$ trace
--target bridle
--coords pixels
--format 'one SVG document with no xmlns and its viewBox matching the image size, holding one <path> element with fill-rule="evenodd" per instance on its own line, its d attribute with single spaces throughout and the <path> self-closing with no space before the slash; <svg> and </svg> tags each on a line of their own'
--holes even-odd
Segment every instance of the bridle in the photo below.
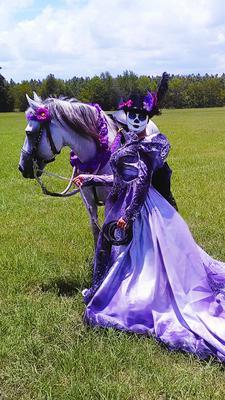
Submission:
<svg viewBox="0 0 225 400">
<path fill-rule="evenodd" d="M 79 189 L 76 189 L 68 193 L 69 189 L 71 188 L 73 179 L 76 175 L 76 168 L 73 168 L 71 178 L 66 178 L 59 175 L 53 174 L 45 171 L 39 168 L 39 162 L 43 162 L 45 164 L 52 163 L 55 159 L 55 155 L 60 154 L 60 151 L 58 151 L 54 142 L 50 128 L 50 124 L 49 121 L 39 121 L 40 125 L 39 130 L 34 133 L 33 131 L 31 138 L 33 146 L 31 154 L 23 150 L 22 151 L 23 153 L 27 153 L 32 160 L 33 169 L 34 177 L 40 186 L 44 194 L 57 197 L 66 197 L 71 196 L 79 192 Z M 54 176 L 60 178 L 69 182 L 65 190 L 59 193 L 57 192 L 52 192 L 47 189 L 42 181 L 40 177 L 40 172 L 50 176 Z M 50 146 L 51 151 L 53 155 L 52 159 L 47 160 L 40 157 L 38 153 L 39 147 L 42 137 L 44 131 L 46 132 L 46 136 Z"/>
<path fill-rule="evenodd" d="M 38 161 L 42 161 L 46 164 L 55 161 L 55 155 L 61 153 L 57 149 L 53 140 L 49 124 L 49 121 L 40 122 L 40 128 L 36 137 L 36 142 L 33 148 L 32 156 L 33 162 L 33 166 L 34 176 L 36 180 L 40 186 L 42 190 L 43 194 L 55 197 L 70 197 L 80 192 L 80 189 L 75 189 L 69 192 L 69 190 L 73 183 L 73 179 L 80 173 L 81 173 L 79 164 L 73 166 L 71 177 L 67 178 L 63 176 L 45 171 L 40 169 L 38 165 Z M 40 177 L 40 171 L 42 175 L 43 174 L 64 180 L 69 182 L 64 191 L 60 192 L 53 192 L 48 190 L 42 181 Z M 38 149 L 44 129 L 46 130 L 46 134 L 51 148 L 51 151 L 54 156 L 49 160 L 42 159 L 38 155 Z M 99 170 L 105 165 L 106 161 L 105 159 L 103 162 L 99 160 L 97 164 L 91 174 L 98 174 Z M 93 187 L 93 192 L 95 199 L 96 204 L 102 205 L 97 196 L 95 187 Z M 123 129 L 118 127 L 117 133 L 120 138 L 120 133 Z M 116 143 L 113 143 L 110 148 L 111 151 Z M 109 160 L 109 156 L 107 160 Z"/>
<path fill-rule="evenodd" d="M 59 152 L 56 147 L 51 133 L 49 121 L 40 121 L 40 127 L 36 136 L 36 141 L 33 148 L 32 155 L 34 160 L 39 161 L 37 160 L 42 161 L 46 164 L 47 164 L 55 160 L 55 155 L 60 154 L 60 150 Z M 38 154 L 38 150 L 39 146 L 44 130 L 46 131 L 46 136 L 48 141 L 50 145 L 51 151 L 53 155 L 53 156 L 50 160 L 46 160 L 39 157 Z"/>
</svg>

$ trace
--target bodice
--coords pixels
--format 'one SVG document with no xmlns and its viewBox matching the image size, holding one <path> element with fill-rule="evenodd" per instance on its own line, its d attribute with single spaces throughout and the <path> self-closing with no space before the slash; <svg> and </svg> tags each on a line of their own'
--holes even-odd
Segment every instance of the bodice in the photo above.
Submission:
<svg viewBox="0 0 225 400">
<path fill-rule="evenodd" d="M 117 199 L 123 192 L 125 197 L 130 199 L 130 205 L 126 207 L 126 211 L 124 217 L 127 221 L 136 219 L 144 202 L 151 184 L 152 175 L 155 169 L 162 167 L 164 160 L 168 153 L 170 148 L 169 142 L 165 136 L 161 134 L 157 134 L 152 137 L 146 137 L 141 140 L 137 138 L 128 142 L 116 151 L 111 157 L 110 162 L 114 177 L 113 182 L 113 188 L 111 192 L 111 197 L 113 202 L 117 201 Z"/>
<path fill-rule="evenodd" d="M 156 168 L 160 168 L 163 164 L 164 161 L 167 156 L 170 149 L 170 145 L 166 137 L 163 134 L 159 133 L 140 140 L 136 139 L 126 143 L 121 147 L 114 153 L 112 155 L 110 160 L 111 166 L 114 176 L 114 181 L 121 180 L 125 183 L 129 183 L 138 178 L 140 169 L 146 169 L 146 173 L 152 173 Z M 145 167 L 143 165 L 144 161 Z"/>
</svg>

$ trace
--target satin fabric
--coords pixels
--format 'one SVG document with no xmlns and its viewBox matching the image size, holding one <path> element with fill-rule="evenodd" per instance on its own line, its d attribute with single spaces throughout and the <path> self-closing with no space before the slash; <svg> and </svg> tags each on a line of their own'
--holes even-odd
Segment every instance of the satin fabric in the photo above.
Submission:
<svg viewBox="0 0 225 400">
<path fill-rule="evenodd" d="M 225 301 L 224 297 L 225 277 L 225 264 L 215 260 L 205 253 L 195 242 L 186 223 L 174 209 L 155 189 L 151 187 L 140 214 L 133 223 L 133 238 L 130 244 L 116 249 L 114 259 L 109 271 L 102 283 L 87 306 L 85 312 L 85 321 L 93 326 L 112 327 L 129 332 L 150 335 L 168 345 L 170 349 L 179 349 L 196 354 L 202 358 L 213 355 L 225 362 Z M 108 211 L 107 220 L 116 219 L 118 215 L 118 208 Z"/>
</svg>

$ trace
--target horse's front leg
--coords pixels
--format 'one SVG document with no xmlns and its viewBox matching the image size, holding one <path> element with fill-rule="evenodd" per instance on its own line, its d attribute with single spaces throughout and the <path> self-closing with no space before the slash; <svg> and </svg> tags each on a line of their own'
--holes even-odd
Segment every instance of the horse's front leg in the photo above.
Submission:
<svg viewBox="0 0 225 400">
<path fill-rule="evenodd" d="M 94 240 L 94 244 L 95 248 L 96 248 L 100 231 L 100 229 L 98 223 L 98 209 L 96 203 L 94 203 L 92 210 L 92 212 L 93 218 L 90 217 L 90 222 L 92 230 Z"/>
<path fill-rule="evenodd" d="M 90 223 L 93 235 L 94 241 L 94 245 L 96 249 L 96 247 L 100 230 L 99 228 L 98 219 L 98 208 L 95 199 L 94 193 L 92 187 L 86 187 L 88 188 L 83 188 L 83 193 L 85 197 L 87 204 L 85 204 L 85 206 L 88 212 Z M 88 204 L 88 208 L 87 206 Z"/>
</svg>

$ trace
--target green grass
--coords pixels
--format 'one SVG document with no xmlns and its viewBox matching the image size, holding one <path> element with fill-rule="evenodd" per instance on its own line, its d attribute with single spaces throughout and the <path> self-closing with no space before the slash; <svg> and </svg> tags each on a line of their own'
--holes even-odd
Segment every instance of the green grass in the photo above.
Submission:
<svg viewBox="0 0 225 400">
<path fill-rule="evenodd" d="M 65 400 L 80 399 L 111 400 L 225 399 L 224 366 L 215 360 L 200 361 L 196 357 L 178 352 L 171 352 L 151 338 L 130 335 L 111 330 L 91 329 L 84 326 L 82 319 L 84 305 L 82 301 L 81 290 L 90 283 L 93 246 L 87 215 L 79 198 L 61 199 L 44 197 L 35 182 L 23 179 L 17 169 L 20 151 L 24 138 L 25 119 L 23 114 L 0 114 L 1 167 L 0 216 L 1 229 L 0 266 L 0 399 L 40 400 L 44 399 Z M 214 257 L 225 260 L 225 227 L 224 212 L 225 190 L 224 180 L 225 172 L 225 147 L 224 143 L 225 109 L 174 110 L 164 111 L 162 116 L 154 118 L 162 132 L 166 133 L 172 145 L 169 163 L 173 170 L 173 190 L 181 214 L 188 223 L 197 242 Z M 69 177 L 68 151 L 65 150 L 54 164 L 47 168 Z M 45 178 L 50 189 L 59 189 L 63 184 L 54 179 Z"/>
</svg>

